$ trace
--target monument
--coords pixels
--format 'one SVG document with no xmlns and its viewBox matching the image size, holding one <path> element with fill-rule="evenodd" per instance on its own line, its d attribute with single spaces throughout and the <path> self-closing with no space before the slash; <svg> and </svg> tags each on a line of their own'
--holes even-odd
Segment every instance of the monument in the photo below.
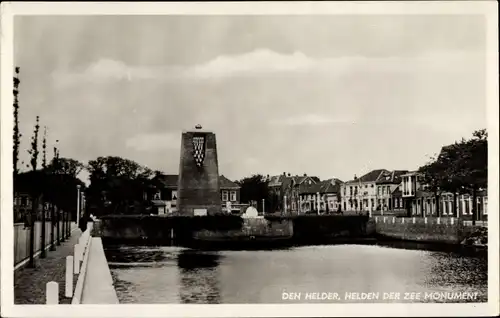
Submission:
<svg viewBox="0 0 500 318">
<path fill-rule="evenodd" d="M 187 131 L 182 133 L 181 144 L 179 174 L 177 196 L 177 203 L 178 215 L 185 216 L 196 216 L 220 214 L 222 212 L 219 181 L 218 162 L 215 133 L 202 130 L 201 126 L 197 125 L 194 131 Z"/>
</svg>

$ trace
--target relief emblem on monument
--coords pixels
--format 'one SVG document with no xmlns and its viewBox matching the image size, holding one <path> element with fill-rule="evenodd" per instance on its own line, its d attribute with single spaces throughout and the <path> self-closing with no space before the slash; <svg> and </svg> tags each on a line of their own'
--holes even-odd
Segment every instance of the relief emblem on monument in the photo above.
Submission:
<svg viewBox="0 0 500 318">
<path fill-rule="evenodd" d="M 203 163 L 205 155 L 205 140 L 204 136 L 194 136 L 193 139 L 193 154 L 197 167 L 201 167 Z"/>
</svg>

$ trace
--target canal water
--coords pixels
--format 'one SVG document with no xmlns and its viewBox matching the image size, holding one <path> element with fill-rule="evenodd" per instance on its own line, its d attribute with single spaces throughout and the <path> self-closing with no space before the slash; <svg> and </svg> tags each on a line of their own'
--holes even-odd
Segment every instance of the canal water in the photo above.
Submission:
<svg viewBox="0 0 500 318">
<path fill-rule="evenodd" d="M 332 245 L 304 246 L 278 250 L 244 251 L 199 251 L 177 247 L 105 246 L 106 254 L 120 303 L 153 304 L 185 303 L 224 304 L 247 303 L 344 303 L 361 302 L 365 303 L 414 302 L 487 302 L 487 258 L 484 254 L 449 251 L 433 251 L 421 246 L 403 243 L 378 245 Z"/>
</svg>

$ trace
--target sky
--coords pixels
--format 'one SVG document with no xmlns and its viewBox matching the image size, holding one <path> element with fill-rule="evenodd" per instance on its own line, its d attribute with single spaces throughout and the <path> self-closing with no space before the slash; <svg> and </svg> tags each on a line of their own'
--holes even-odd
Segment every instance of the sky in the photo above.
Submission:
<svg viewBox="0 0 500 318">
<path fill-rule="evenodd" d="M 192 129 L 198 124 L 216 133 L 220 173 L 233 180 L 254 174 L 275 175 L 283 173 L 316 175 L 322 179 L 334 177 L 346 181 L 375 169 L 414 170 L 425 163 L 445 145 L 472 134 L 475 129 L 486 128 L 485 53 L 485 22 L 483 16 L 463 15 L 417 15 L 227 16 L 16 16 L 14 23 L 14 63 L 21 68 L 20 102 L 21 157 L 27 164 L 29 143 L 36 115 L 40 115 L 41 125 L 47 127 L 49 148 L 58 139 L 61 156 L 73 158 L 85 163 L 100 156 L 120 156 L 169 174 L 178 174 L 182 130 Z"/>
</svg>

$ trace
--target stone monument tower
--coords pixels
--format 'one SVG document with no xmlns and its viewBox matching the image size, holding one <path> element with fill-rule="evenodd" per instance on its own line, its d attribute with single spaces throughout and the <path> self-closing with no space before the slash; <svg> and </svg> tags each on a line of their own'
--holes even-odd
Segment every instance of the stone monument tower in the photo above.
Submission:
<svg viewBox="0 0 500 318">
<path fill-rule="evenodd" d="M 222 213 L 219 180 L 218 163 L 216 142 L 216 138 L 213 132 L 204 131 L 200 125 L 197 125 L 194 131 L 186 131 L 182 133 L 178 187 L 177 207 L 179 215 L 185 216 L 202 215 L 212 215 Z"/>
</svg>

